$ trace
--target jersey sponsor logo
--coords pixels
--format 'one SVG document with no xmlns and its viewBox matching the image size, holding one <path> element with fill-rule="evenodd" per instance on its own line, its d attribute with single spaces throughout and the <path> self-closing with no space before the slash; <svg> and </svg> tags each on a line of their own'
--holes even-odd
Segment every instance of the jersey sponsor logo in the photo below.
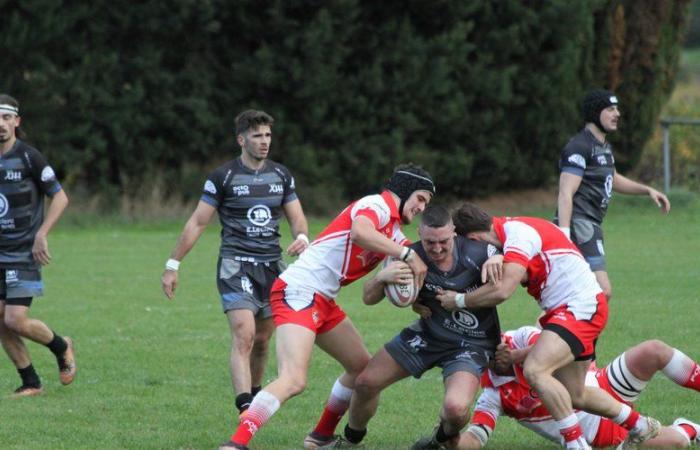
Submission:
<svg viewBox="0 0 700 450">
<path fill-rule="evenodd" d="M 0 193 L 0 217 L 3 217 L 8 213 L 9 209 L 9 203 L 7 199 L 4 195 Z"/>
<path fill-rule="evenodd" d="M 607 160 L 605 156 L 601 155 L 600 154 L 597 158 L 599 165 L 603 166 L 607 164 Z"/>
<path fill-rule="evenodd" d="M 54 170 L 49 166 L 45 166 L 41 173 L 41 181 L 45 183 L 51 181 L 55 179 L 55 175 Z"/>
<path fill-rule="evenodd" d="M 268 224 L 272 218 L 270 209 L 265 205 L 260 204 L 252 207 L 248 209 L 247 216 L 248 220 L 252 223 L 257 226 L 264 226 Z"/>
<path fill-rule="evenodd" d="M 233 189 L 233 193 L 238 196 L 244 196 L 250 195 L 250 187 L 247 185 L 234 185 L 232 189 Z"/>
<path fill-rule="evenodd" d="M 284 192 L 283 185 L 279 184 L 270 184 L 269 187 L 269 192 L 267 193 L 281 194 Z"/>
<path fill-rule="evenodd" d="M 7 170 L 5 174 L 4 180 L 9 181 L 21 181 L 22 179 L 22 175 L 20 171 L 11 170 Z"/>
<path fill-rule="evenodd" d="M 479 326 L 479 322 L 476 316 L 470 312 L 465 310 L 456 310 L 452 312 L 452 319 L 458 324 L 462 327 L 468 329 L 474 329 Z"/>
<path fill-rule="evenodd" d="M 586 167 L 586 162 L 583 156 L 578 154 L 574 154 L 570 156 L 569 155 L 568 162 L 583 169 L 587 168 Z"/>
<path fill-rule="evenodd" d="M 4 219 L 0 219 L 0 229 L 4 230 L 9 229 L 15 229 L 15 220 L 12 218 L 2 218 Z"/>
<path fill-rule="evenodd" d="M 204 185 L 204 191 L 211 194 L 215 195 L 217 192 L 217 190 L 213 182 L 207 179 Z"/>
</svg>

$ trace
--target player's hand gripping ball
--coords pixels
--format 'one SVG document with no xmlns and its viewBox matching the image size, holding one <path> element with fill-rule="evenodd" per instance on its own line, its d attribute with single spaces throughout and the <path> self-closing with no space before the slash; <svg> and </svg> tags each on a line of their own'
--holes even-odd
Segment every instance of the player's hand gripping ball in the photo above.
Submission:
<svg viewBox="0 0 700 450">
<path fill-rule="evenodd" d="M 414 277 L 412 275 L 410 284 L 390 283 L 386 283 L 384 290 L 385 295 L 390 302 L 399 307 L 407 307 L 414 303 L 418 296 L 419 290 Z M 386 257 L 383 263 L 383 268 L 395 261 L 398 259 L 391 257 Z"/>
</svg>

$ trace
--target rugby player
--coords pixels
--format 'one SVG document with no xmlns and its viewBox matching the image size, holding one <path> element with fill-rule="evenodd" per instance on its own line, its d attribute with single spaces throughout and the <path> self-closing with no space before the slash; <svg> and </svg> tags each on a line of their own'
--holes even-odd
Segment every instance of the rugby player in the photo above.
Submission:
<svg viewBox="0 0 700 450">
<path fill-rule="evenodd" d="M 497 355 L 499 370 L 489 370 L 482 380 L 484 391 L 480 394 L 469 429 L 461 435 L 458 448 L 462 450 L 474 450 L 483 448 L 492 435 L 499 417 L 503 415 L 516 419 L 521 425 L 554 442 L 561 443 L 561 438 L 554 420 L 522 375 L 522 362 L 540 335 L 540 330 L 534 327 L 525 326 L 505 333 Z M 700 367 L 684 353 L 656 339 L 642 343 L 627 350 L 602 369 L 591 365 L 586 376 L 586 385 L 603 389 L 620 401 L 630 404 L 636 401 L 656 372 L 661 372 L 670 380 L 679 385 L 700 392 Z M 626 429 L 607 419 L 578 410 L 577 415 L 587 442 L 595 448 L 613 447 L 623 443 L 628 433 Z M 642 444 L 654 448 L 681 448 L 700 443 L 700 425 L 679 417 L 669 426 L 662 427 L 658 436 Z"/>
<path fill-rule="evenodd" d="M 440 206 L 429 206 L 423 214 L 418 232 L 421 241 L 409 246 L 427 263 L 428 269 L 425 281 L 419 295 L 417 310 L 422 317 L 404 329 L 373 356 L 368 365 L 357 378 L 349 412 L 349 422 L 342 435 L 334 443 L 333 433 L 344 408 L 335 408 L 335 404 L 329 402 L 319 423 L 304 441 L 305 448 L 336 448 L 359 444 L 366 431 L 368 423 L 377 411 L 380 392 L 389 386 L 409 376 L 419 378 L 433 367 L 441 367 L 445 391 L 439 424 L 433 435 L 415 444 L 414 449 L 430 448 L 434 445 L 441 445 L 456 437 L 467 422 L 470 408 L 479 387 L 479 380 L 500 339 L 499 322 L 495 307 L 470 311 L 463 309 L 451 312 L 444 310 L 434 296 L 442 291 L 463 292 L 475 289 L 481 284 L 481 267 L 496 250 L 493 246 L 456 236 L 449 211 Z M 377 304 L 385 297 L 384 290 L 387 283 L 408 283 L 414 280 L 406 263 L 396 261 L 379 272 L 363 286 L 363 302 L 369 305 Z"/>
<path fill-rule="evenodd" d="M 57 179 L 53 170 L 41 153 L 21 139 L 19 103 L 13 97 L 3 94 L 0 99 L 0 340 L 5 351 L 16 367 L 23 384 L 15 390 L 13 397 L 35 396 L 43 392 L 42 383 L 32 364 L 27 348 L 22 337 L 47 346 L 57 359 L 60 382 L 65 385 L 73 382 L 76 372 L 72 338 L 59 336 L 43 322 L 29 317 L 28 313 L 34 297 L 43 296 L 43 283 L 41 277 L 41 266 L 49 264 L 51 257 L 48 247 L 47 235 L 62 215 L 68 203 L 68 198 Z M 47 195 L 52 200 L 44 216 L 44 200 Z"/>
<path fill-rule="evenodd" d="M 308 225 L 295 189 L 294 179 L 286 167 L 268 159 L 272 138 L 273 117 L 262 111 L 248 110 L 238 115 L 235 120 L 237 142 L 241 149 L 240 156 L 215 169 L 207 178 L 200 201 L 185 226 L 165 268 L 162 278 L 162 287 L 167 298 L 173 299 L 177 286 L 180 263 L 196 243 L 216 211 L 222 227 L 216 279 L 223 311 L 226 315 L 231 333 L 230 369 L 232 385 L 235 393 L 235 405 L 239 413 L 245 411 L 261 386 L 267 359 L 268 344 L 274 328 L 269 300 L 269 292 L 273 281 L 284 268 L 279 241 L 279 222 L 283 214 L 289 222 L 294 240 L 287 249 L 288 255 L 297 256 L 308 246 Z"/>
<path fill-rule="evenodd" d="M 230 440 L 221 445 L 221 449 L 244 449 L 255 434 L 285 402 L 305 389 L 309 364 L 314 344 L 318 346 L 341 364 L 345 371 L 336 381 L 331 391 L 329 404 L 346 405 L 352 394 L 356 376 L 367 366 L 370 356 L 356 328 L 335 301 L 341 287 L 363 277 L 373 269 L 387 256 L 393 256 L 407 263 L 415 275 L 418 286 L 422 285 L 427 268 L 420 256 L 412 249 L 404 246 L 408 242 L 401 229 L 402 225 L 411 223 L 415 216 L 423 212 L 435 193 L 435 187 L 429 174 L 418 166 L 404 165 L 395 169 L 383 192 L 364 197 L 346 207 L 325 229 L 302 255 L 282 273 L 274 283 L 271 294 L 271 302 L 276 329 L 276 345 L 279 377 L 257 394 Z"/>
<path fill-rule="evenodd" d="M 567 448 L 590 449 L 584 437 L 573 407 L 612 419 L 630 430 L 627 439 L 634 445 L 656 436 L 661 425 L 655 420 L 641 415 L 602 390 L 585 386 L 585 376 L 591 360 L 595 358 L 595 347 L 597 339 L 607 323 L 608 313 L 607 300 L 589 267 L 576 247 L 557 226 L 545 220 L 531 217 L 492 217 L 476 205 L 465 203 L 453 214 L 457 233 L 469 238 L 490 243 L 504 252 L 503 276 L 499 283 L 485 285 L 461 298 L 445 295 L 437 297 L 447 309 L 463 308 L 492 307 L 508 299 L 522 282 L 544 312 L 539 321 L 543 328 L 542 334 L 523 363 L 524 376 L 553 416 Z"/>
<path fill-rule="evenodd" d="M 625 194 L 648 195 L 664 213 L 670 212 L 670 202 L 664 194 L 648 186 L 632 180 L 617 172 L 611 145 L 607 140 L 607 135 L 617 130 L 620 114 L 618 107 L 618 100 L 614 93 L 603 90 L 595 90 L 588 93 L 581 104 L 586 126 L 568 142 L 561 153 L 559 164 L 560 170 L 559 188 L 556 217 L 555 221 L 577 246 L 590 266 L 609 301 L 612 295 L 612 287 L 607 273 L 604 248 L 604 240 L 602 225 L 613 191 Z"/>
</svg>

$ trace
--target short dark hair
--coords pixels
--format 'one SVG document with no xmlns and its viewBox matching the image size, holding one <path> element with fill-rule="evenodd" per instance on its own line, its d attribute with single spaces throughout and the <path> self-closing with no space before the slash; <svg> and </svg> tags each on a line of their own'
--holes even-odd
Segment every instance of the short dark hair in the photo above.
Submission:
<svg viewBox="0 0 700 450">
<path fill-rule="evenodd" d="M 421 226 L 424 226 L 432 228 L 440 228 L 452 223 L 452 218 L 448 210 L 444 207 L 440 205 L 429 205 L 422 214 L 421 222 Z"/>
<path fill-rule="evenodd" d="M 275 123 L 273 117 L 263 111 L 255 110 L 246 110 L 238 115 L 235 119 L 236 135 L 242 134 L 246 132 L 250 129 L 257 129 L 260 125 L 266 125 L 271 126 Z"/>
<path fill-rule="evenodd" d="M 492 223 L 492 216 L 478 206 L 469 202 L 465 202 L 455 211 L 452 216 L 455 226 L 455 230 L 458 235 L 465 235 L 470 232 L 490 231 Z"/>
</svg>

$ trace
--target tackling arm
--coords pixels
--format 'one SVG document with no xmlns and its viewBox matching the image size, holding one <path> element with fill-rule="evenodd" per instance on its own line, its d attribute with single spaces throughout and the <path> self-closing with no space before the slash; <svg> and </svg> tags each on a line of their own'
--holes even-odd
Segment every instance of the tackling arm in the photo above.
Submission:
<svg viewBox="0 0 700 450">
<path fill-rule="evenodd" d="M 520 264 L 514 263 L 505 263 L 503 267 L 503 276 L 501 282 L 497 284 L 487 284 L 483 285 L 474 291 L 464 295 L 464 304 L 463 308 L 486 308 L 496 306 L 509 298 L 515 291 L 526 273 L 526 268 Z M 435 296 L 446 310 L 451 311 L 460 308 L 457 304 L 457 294 L 452 291 L 445 291 Z"/>
</svg>

